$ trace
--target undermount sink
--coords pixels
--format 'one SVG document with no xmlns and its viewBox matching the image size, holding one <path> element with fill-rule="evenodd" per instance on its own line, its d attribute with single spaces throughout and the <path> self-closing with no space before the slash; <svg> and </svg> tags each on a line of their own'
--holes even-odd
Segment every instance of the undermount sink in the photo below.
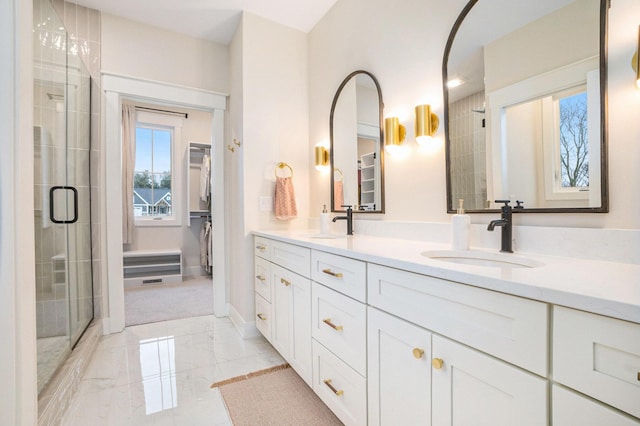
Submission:
<svg viewBox="0 0 640 426">
<path fill-rule="evenodd" d="M 495 252 L 489 252 L 470 250 L 436 250 L 422 252 L 421 255 L 432 259 L 449 262 L 476 266 L 508 268 L 534 268 L 542 266 L 542 262 L 517 255 L 507 253 Z"/>
<path fill-rule="evenodd" d="M 309 235 L 309 238 L 318 239 L 337 239 L 346 238 L 346 235 L 325 234 L 324 234 L 313 234 Z"/>
</svg>

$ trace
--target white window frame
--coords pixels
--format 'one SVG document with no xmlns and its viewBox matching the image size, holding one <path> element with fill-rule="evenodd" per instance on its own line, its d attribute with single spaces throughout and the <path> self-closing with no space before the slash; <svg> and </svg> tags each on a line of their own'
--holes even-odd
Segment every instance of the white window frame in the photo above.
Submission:
<svg viewBox="0 0 640 426">
<path fill-rule="evenodd" d="M 562 178 L 560 146 L 559 99 L 565 97 L 583 92 L 587 92 L 587 96 L 590 96 L 588 87 L 585 83 L 576 87 L 562 91 L 542 99 L 542 111 L 543 145 L 544 158 L 543 165 L 544 171 L 545 199 L 550 200 L 588 200 L 590 187 L 562 187 Z M 589 127 L 592 127 L 592 123 L 588 122 Z"/>
<path fill-rule="evenodd" d="M 171 176 L 172 216 L 135 216 L 135 227 L 151 227 L 182 226 L 182 201 L 183 195 L 180 190 L 182 183 L 181 177 L 183 172 L 179 158 L 181 142 L 181 130 L 183 122 L 181 118 L 172 116 L 167 114 L 138 111 L 136 114 L 136 126 L 141 125 L 157 126 L 171 129 L 173 133 L 173 139 L 171 145 Z"/>
<path fill-rule="evenodd" d="M 587 89 L 589 119 L 589 144 L 590 166 L 589 191 L 554 193 L 553 188 L 544 183 L 546 200 L 568 200 L 589 198 L 589 205 L 600 205 L 600 172 L 599 161 L 590 160 L 600 156 L 599 136 L 600 123 L 599 110 L 600 101 L 599 90 L 599 57 L 594 56 L 494 91 L 486 94 L 487 140 L 487 170 L 488 200 L 504 196 L 504 189 L 509 187 L 502 169 L 506 167 L 506 147 L 502 145 L 505 140 L 506 124 L 506 108 L 535 99 L 541 99 L 554 93 L 560 92 L 586 83 Z M 501 167 L 492 167 L 498 163 Z"/>
</svg>

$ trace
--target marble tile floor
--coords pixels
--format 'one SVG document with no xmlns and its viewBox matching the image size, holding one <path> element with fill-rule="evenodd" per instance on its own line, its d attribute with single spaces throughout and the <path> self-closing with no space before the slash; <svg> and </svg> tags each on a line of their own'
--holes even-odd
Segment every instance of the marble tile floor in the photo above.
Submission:
<svg viewBox="0 0 640 426">
<path fill-rule="evenodd" d="M 103 336 L 72 403 L 62 422 L 66 426 L 89 425 L 109 425 L 120 426 L 137 425 L 216 426 L 232 425 L 218 389 L 209 388 L 211 383 L 285 363 L 279 354 L 262 338 L 243 339 L 228 318 L 219 318 L 209 315 L 128 327 L 121 333 Z"/>
</svg>

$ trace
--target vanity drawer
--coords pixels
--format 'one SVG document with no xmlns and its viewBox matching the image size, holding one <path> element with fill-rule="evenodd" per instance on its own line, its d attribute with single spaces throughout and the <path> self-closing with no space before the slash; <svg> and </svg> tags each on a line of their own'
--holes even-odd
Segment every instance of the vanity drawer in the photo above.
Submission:
<svg viewBox="0 0 640 426">
<path fill-rule="evenodd" d="M 370 305 L 490 354 L 543 376 L 547 376 L 548 366 L 548 306 L 543 303 L 427 276 L 373 264 L 368 264 L 368 299 Z"/>
<path fill-rule="evenodd" d="M 254 271 L 255 269 L 254 286 L 255 292 L 264 298 L 266 301 L 271 302 L 272 285 L 271 284 L 271 266 L 270 262 L 266 260 L 259 257 L 255 257 L 255 264 Z"/>
<path fill-rule="evenodd" d="M 337 291 L 364 303 L 366 302 L 366 263 L 361 261 L 331 254 L 319 251 L 313 250 L 311 257 L 311 278 L 315 281 L 325 285 Z"/>
<path fill-rule="evenodd" d="M 552 385 L 552 423 L 555 425 L 569 425 L 592 426 L 612 425 L 621 426 L 636 426 L 640 425 L 640 420 L 633 420 L 629 417 L 602 404 L 561 387 L 557 385 Z"/>
<path fill-rule="evenodd" d="M 272 305 L 263 298 L 258 294 L 255 294 L 256 327 L 269 342 L 271 342 L 272 328 Z"/>
<path fill-rule="evenodd" d="M 315 340 L 313 340 L 313 390 L 320 398 L 345 425 L 367 425 L 367 404 L 366 379 L 360 375 Z"/>
<path fill-rule="evenodd" d="M 279 265 L 306 278 L 310 278 L 310 249 L 278 241 L 271 241 L 270 244 L 270 255 L 269 255 L 271 262 Z"/>
<path fill-rule="evenodd" d="M 254 252 L 255 256 L 258 256 L 264 259 L 269 260 L 270 252 L 270 245 L 273 241 L 256 235 L 254 238 Z"/>
<path fill-rule="evenodd" d="M 640 324 L 633 323 L 557 306 L 554 308 L 553 329 L 553 376 L 556 381 L 593 397 L 634 416 L 640 417 Z"/>
<path fill-rule="evenodd" d="M 356 301 L 314 282 L 312 286 L 312 336 L 332 352 L 362 375 L 366 377 L 366 306 Z"/>
</svg>

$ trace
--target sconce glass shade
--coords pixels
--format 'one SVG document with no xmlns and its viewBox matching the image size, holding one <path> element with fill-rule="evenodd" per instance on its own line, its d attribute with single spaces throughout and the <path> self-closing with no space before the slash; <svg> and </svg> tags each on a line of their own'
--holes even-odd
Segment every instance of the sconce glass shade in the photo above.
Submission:
<svg viewBox="0 0 640 426">
<path fill-rule="evenodd" d="M 439 125 L 439 117 L 434 113 L 432 113 L 430 105 L 419 105 L 415 107 L 415 130 L 416 142 L 421 145 L 429 141 L 438 129 Z"/>
<path fill-rule="evenodd" d="M 315 165 L 316 169 L 320 171 L 324 170 L 328 167 L 329 163 L 329 153 L 327 149 L 321 145 L 315 146 Z"/>
<path fill-rule="evenodd" d="M 384 136 L 385 150 L 392 152 L 398 150 L 402 144 L 405 138 L 406 134 L 406 129 L 403 125 L 399 124 L 399 119 L 396 117 L 390 117 L 385 119 L 384 132 Z"/>
</svg>

